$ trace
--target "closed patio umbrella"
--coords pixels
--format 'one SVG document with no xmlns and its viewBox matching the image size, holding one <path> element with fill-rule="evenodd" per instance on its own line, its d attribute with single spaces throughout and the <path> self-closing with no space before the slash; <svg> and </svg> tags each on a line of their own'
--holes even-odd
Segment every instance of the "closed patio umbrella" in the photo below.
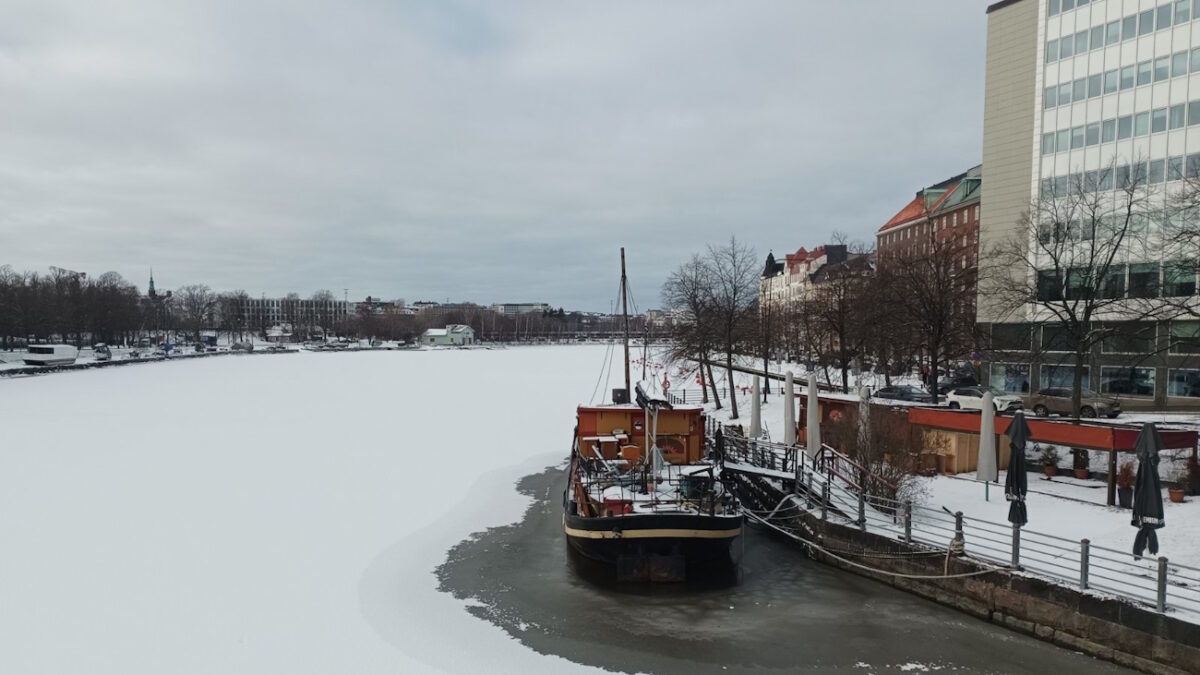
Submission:
<svg viewBox="0 0 1200 675">
<path fill-rule="evenodd" d="M 1139 529 L 1135 539 L 1133 551 L 1139 558 L 1147 548 L 1152 555 L 1158 553 L 1158 543 L 1155 531 L 1165 525 L 1160 479 L 1158 471 L 1159 453 L 1162 448 L 1161 438 L 1154 423 L 1144 424 L 1135 444 L 1135 448 L 1139 462 L 1134 487 L 1133 511 L 1131 524 Z"/>
<path fill-rule="evenodd" d="M 1028 521 L 1025 499 L 1027 492 L 1027 478 L 1025 462 L 1025 449 L 1031 433 L 1022 411 L 1018 410 L 1014 415 L 1007 432 L 1010 442 L 1010 456 L 1005 483 L 1005 495 L 1010 504 L 1008 520 L 1019 527 L 1025 525 Z"/>
<path fill-rule="evenodd" d="M 995 432 L 995 408 L 993 402 L 993 394 L 989 391 L 984 392 L 980 421 L 979 456 L 977 466 L 977 478 L 982 481 L 993 482 L 998 480 L 998 467 Z"/>
</svg>

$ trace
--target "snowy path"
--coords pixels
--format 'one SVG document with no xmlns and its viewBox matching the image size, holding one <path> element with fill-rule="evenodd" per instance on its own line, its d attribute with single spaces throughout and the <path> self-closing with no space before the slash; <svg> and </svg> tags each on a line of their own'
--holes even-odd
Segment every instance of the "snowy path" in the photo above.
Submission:
<svg viewBox="0 0 1200 675">
<path fill-rule="evenodd" d="M 470 616 L 453 597 L 437 592 L 433 572 L 448 548 L 476 530 L 519 520 L 528 501 L 512 488 L 517 478 L 560 461 L 568 452 L 575 405 L 590 396 L 605 347 L 300 355 L 284 359 L 218 359 L 143 368 L 100 370 L 0 383 L 0 607 L 0 673 L 233 673 L 600 672 L 530 652 L 495 627 Z"/>
</svg>

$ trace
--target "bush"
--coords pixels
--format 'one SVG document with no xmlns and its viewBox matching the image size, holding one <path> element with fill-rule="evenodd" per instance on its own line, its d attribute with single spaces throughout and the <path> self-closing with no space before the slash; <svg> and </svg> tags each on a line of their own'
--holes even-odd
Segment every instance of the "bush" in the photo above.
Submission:
<svg viewBox="0 0 1200 675">
<path fill-rule="evenodd" d="M 1090 454 L 1088 450 L 1080 448 L 1072 448 L 1071 452 L 1073 456 L 1073 468 L 1084 470 L 1089 469 L 1090 465 Z"/>
<path fill-rule="evenodd" d="M 1116 483 L 1119 488 L 1131 488 L 1135 482 L 1136 473 L 1134 465 L 1132 461 L 1125 461 L 1119 468 L 1116 477 Z"/>
<path fill-rule="evenodd" d="M 1040 446 L 1040 460 L 1042 465 L 1047 466 L 1052 466 L 1057 467 L 1060 461 L 1060 457 L 1057 448 L 1054 446 Z"/>
<path fill-rule="evenodd" d="M 1183 486 L 1189 495 L 1195 496 L 1200 495 L 1200 462 L 1194 457 L 1188 459 L 1184 475 Z"/>
</svg>

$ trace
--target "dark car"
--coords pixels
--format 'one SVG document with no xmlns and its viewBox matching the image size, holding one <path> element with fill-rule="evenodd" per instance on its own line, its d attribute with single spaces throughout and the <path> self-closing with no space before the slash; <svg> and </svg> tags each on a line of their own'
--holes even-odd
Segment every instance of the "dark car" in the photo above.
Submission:
<svg viewBox="0 0 1200 675">
<path fill-rule="evenodd" d="M 970 387 L 977 386 L 978 382 L 974 375 L 966 374 L 958 374 L 951 377 L 939 379 L 937 387 L 939 394 L 946 394 L 952 390 L 964 387 Z"/>
<path fill-rule="evenodd" d="M 1046 416 L 1053 414 L 1072 415 L 1071 398 L 1072 392 L 1070 388 L 1052 388 L 1043 388 L 1029 397 L 1028 407 L 1035 415 Z M 1109 396 L 1103 396 L 1091 390 L 1083 389 L 1081 395 L 1080 417 L 1093 418 L 1103 415 L 1112 418 L 1118 417 L 1122 411 L 1119 399 Z"/>
<path fill-rule="evenodd" d="M 876 398 L 914 402 L 921 403 L 932 403 L 932 396 L 927 392 L 917 387 L 908 385 L 900 385 L 896 386 L 884 387 L 874 392 L 873 396 Z"/>
</svg>

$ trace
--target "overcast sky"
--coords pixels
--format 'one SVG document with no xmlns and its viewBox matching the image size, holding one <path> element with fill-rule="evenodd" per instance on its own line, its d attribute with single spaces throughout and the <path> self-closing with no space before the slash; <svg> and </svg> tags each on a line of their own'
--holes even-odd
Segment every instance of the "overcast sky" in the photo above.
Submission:
<svg viewBox="0 0 1200 675">
<path fill-rule="evenodd" d="M 763 256 L 823 244 L 836 229 L 865 241 L 921 188 L 980 162 L 986 17 L 984 0 L 865 0 L 518 2 L 401 1 L 280 2 L 135 0 L 106 2 L 0 1 L 0 263 L 38 272 L 54 265 L 96 274 L 114 269 L 144 288 L 150 266 L 163 289 L 193 283 L 270 295 L 330 288 L 340 295 L 482 302 L 543 301 L 570 309 L 607 310 L 616 294 L 619 246 L 627 246 L 632 289 L 641 309 L 658 306 L 661 282 L 690 253 L 735 234 Z"/>
</svg>

